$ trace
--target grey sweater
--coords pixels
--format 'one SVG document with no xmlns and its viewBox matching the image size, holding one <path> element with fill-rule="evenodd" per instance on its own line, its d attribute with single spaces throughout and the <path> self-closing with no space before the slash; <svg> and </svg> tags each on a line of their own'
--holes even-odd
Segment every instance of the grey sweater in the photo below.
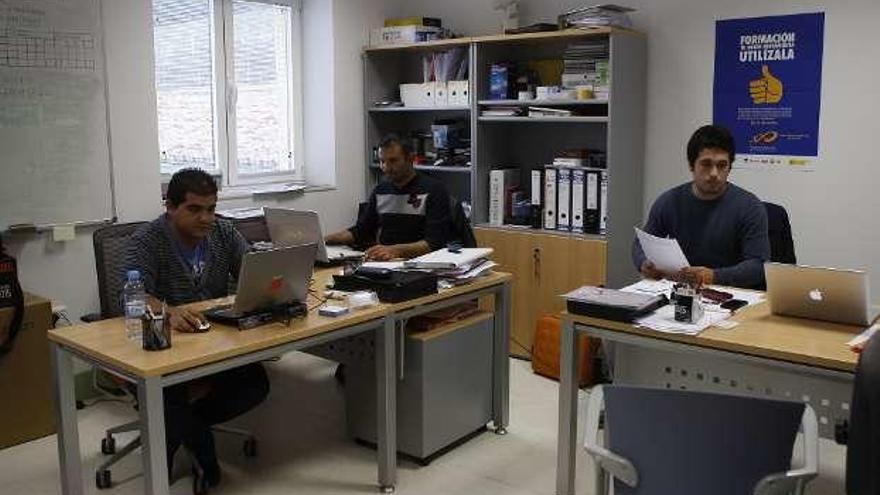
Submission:
<svg viewBox="0 0 880 495">
<path fill-rule="evenodd" d="M 250 247 L 229 221 L 218 218 L 213 230 L 206 239 L 205 268 L 197 280 L 181 255 L 167 216 L 163 215 L 136 231 L 130 239 L 126 259 L 126 270 L 136 270 L 140 272 L 147 293 L 172 305 L 178 305 L 227 296 L 232 283 L 238 276 L 242 258 Z"/>
<path fill-rule="evenodd" d="M 677 239 L 691 266 L 702 266 L 714 269 L 715 284 L 747 288 L 756 288 L 764 285 L 763 263 L 771 258 L 767 215 L 763 203 L 753 194 L 733 184 L 729 185 L 724 195 L 716 200 L 702 200 L 693 195 L 691 183 L 686 183 L 669 190 L 657 199 L 652 207 L 644 230 L 652 235 Z M 637 238 L 633 243 L 632 256 L 635 267 L 639 270 L 646 258 Z"/>
</svg>

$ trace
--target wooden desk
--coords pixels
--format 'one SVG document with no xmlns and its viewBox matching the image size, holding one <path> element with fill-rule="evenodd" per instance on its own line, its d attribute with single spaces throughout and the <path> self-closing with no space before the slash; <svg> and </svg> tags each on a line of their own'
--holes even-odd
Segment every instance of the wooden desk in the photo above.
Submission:
<svg viewBox="0 0 880 495">
<path fill-rule="evenodd" d="M 575 337 L 582 332 L 613 344 L 614 382 L 628 384 L 740 394 L 803 401 L 812 406 L 820 420 L 820 435 L 834 439 L 836 424 L 848 419 L 852 382 L 857 356 L 847 348 L 846 342 L 864 329 L 858 327 L 811 320 L 770 315 L 768 303 L 764 302 L 744 309 L 731 318 L 739 325 L 729 330 L 714 326 L 696 336 L 669 334 L 636 327 L 630 324 L 562 313 L 561 367 L 557 478 L 557 495 L 574 494 L 575 457 L 577 422 L 577 385 L 574 379 L 579 359 Z"/>
<path fill-rule="evenodd" d="M 312 311 L 304 318 L 291 320 L 290 325 L 275 323 L 244 331 L 221 325 L 214 325 L 211 331 L 198 334 L 173 333 L 171 349 L 155 352 L 143 351 L 138 343 L 132 342 L 125 337 L 124 322 L 121 318 L 53 330 L 49 334 L 56 379 L 55 386 L 62 493 L 66 495 L 84 494 L 74 392 L 72 357 L 76 356 L 137 385 L 142 432 L 145 492 L 149 494 L 167 495 L 169 491 L 166 460 L 163 388 L 221 371 L 369 331 L 375 332 L 376 374 L 378 397 L 378 479 L 380 488 L 387 493 L 393 491 L 396 480 L 396 329 L 406 318 L 490 293 L 496 297 L 495 346 L 493 388 L 493 423 L 497 433 L 504 434 L 508 421 L 508 370 L 507 366 L 511 275 L 494 273 L 470 283 L 435 295 L 397 304 L 382 304 L 335 318 L 323 317 Z M 336 269 L 320 269 L 315 271 L 313 287 L 320 294 Z M 232 297 L 190 305 L 197 311 L 230 301 Z"/>
</svg>

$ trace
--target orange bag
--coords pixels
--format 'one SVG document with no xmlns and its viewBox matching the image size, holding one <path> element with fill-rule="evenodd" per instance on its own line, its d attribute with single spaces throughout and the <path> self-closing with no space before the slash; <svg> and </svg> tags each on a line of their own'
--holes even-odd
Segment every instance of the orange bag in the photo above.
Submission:
<svg viewBox="0 0 880 495">
<path fill-rule="evenodd" d="M 545 315 L 537 320 L 532 357 L 532 368 L 534 373 L 553 379 L 559 380 L 560 372 L 560 343 L 561 321 L 557 316 Z M 593 369 L 594 353 L 597 347 L 596 343 L 586 335 L 580 335 L 577 342 L 580 349 L 580 360 L 578 368 L 578 382 L 581 387 L 594 385 Z"/>
</svg>

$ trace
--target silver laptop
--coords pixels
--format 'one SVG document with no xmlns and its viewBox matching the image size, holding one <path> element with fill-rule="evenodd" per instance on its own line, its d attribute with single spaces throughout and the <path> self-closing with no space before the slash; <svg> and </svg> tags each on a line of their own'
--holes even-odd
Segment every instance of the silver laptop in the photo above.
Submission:
<svg viewBox="0 0 880 495">
<path fill-rule="evenodd" d="M 250 252 L 244 255 L 239 274 L 235 303 L 230 307 L 215 308 L 213 317 L 232 318 L 286 303 L 307 301 L 309 282 L 312 275 L 316 244 L 280 248 L 261 252 Z"/>
<path fill-rule="evenodd" d="M 265 208 L 264 213 L 271 240 L 276 247 L 281 247 L 306 244 L 317 244 L 317 249 L 315 261 L 323 263 L 339 262 L 364 258 L 364 253 L 342 246 L 326 246 L 318 215 L 315 211 L 303 211 L 275 208 Z"/>
<path fill-rule="evenodd" d="M 772 314 L 798 317 L 864 326 L 871 324 L 878 314 L 878 308 L 872 307 L 869 297 L 869 282 L 867 273 L 863 271 L 801 266 L 773 263 L 765 263 L 765 270 L 768 300 Z"/>
</svg>

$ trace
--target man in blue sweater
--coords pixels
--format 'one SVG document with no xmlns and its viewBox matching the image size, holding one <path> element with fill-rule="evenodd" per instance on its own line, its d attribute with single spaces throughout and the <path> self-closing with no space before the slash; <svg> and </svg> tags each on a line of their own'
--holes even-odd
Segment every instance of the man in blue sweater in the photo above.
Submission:
<svg viewBox="0 0 880 495">
<path fill-rule="evenodd" d="M 767 215 L 763 203 L 753 194 L 727 181 L 735 155 L 734 139 L 727 129 L 717 126 L 703 126 L 691 136 L 687 146 L 687 156 L 693 180 L 665 192 L 653 204 L 644 230 L 654 236 L 676 238 L 691 265 L 677 273 L 662 273 L 647 259 L 637 238 L 633 245 L 632 259 L 635 265 L 645 277 L 656 279 L 686 280 L 705 285 L 714 284 L 748 288 L 758 288 L 764 285 L 764 263 L 770 259 L 770 247 Z"/>
</svg>

